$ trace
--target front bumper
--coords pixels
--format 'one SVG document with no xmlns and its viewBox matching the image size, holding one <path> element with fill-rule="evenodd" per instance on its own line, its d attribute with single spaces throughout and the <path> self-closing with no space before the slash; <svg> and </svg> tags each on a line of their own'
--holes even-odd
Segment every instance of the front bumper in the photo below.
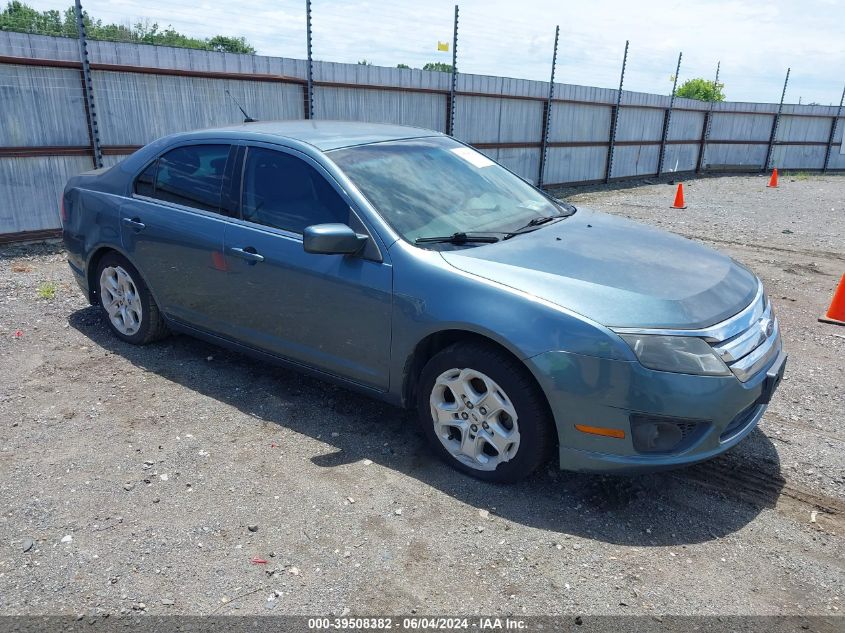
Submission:
<svg viewBox="0 0 845 633">
<path fill-rule="evenodd" d="M 656 470 L 686 465 L 709 459 L 731 448 L 753 431 L 783 375 L 787 356 L 778 337 L 775 342 L 777 349 L 769 363 L 743 383 L 735 376 L 699 376 L 649 370 L 636 361 L 621 361 L 554 351 L 530 358 L 527 362 L 547 396 L 557 425 L 561 469 L 585 472 L 626 472 Z M 636 450 L 631 431 L 631 415 L 651 416 L 680 421 L 696 421 L 701 426 L 691 442 L 681 443 L 680 449 L 663 453 L 646 453 Z M 594 427 L 625 430 L 624 438 L 620 438 L 584 433 L 575 428 L 576 424 Z"/>
</svg>

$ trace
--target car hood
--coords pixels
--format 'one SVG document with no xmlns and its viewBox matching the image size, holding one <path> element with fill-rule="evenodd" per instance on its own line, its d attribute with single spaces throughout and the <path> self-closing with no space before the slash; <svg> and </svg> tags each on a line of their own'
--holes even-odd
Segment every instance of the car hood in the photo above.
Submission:
<svg viewBox="0 0 845 633">
<path fill-rule="evenodd" d="M 499 243 L 440 253 L 455 268 L 520 290 L 573 311 L 609 327 L 629 327 L 695 329 L 713 325 L 739 312 L 753 301 L 759 283 L 755 275 L 726 255 L 676 235 L 618 217 L 580 208 L 575 215 Z"/>
</svg>

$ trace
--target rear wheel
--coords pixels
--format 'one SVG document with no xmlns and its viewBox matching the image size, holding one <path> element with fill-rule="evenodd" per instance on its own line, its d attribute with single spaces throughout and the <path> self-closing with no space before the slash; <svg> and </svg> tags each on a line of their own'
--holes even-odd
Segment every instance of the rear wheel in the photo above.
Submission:
<svg viewBox="0 0 845 633">
<path fill-rule="evenodd" d="M 455 468 L 484 480 L 500 482 L 512 482 L 526 477 L 548 458 L 554 443 L 554 427 L 543 395 L 526 368 L 510 355 L 493 347 L 474 343 L 457 343 L 436 354 L 423 369 L 419 383 L 418 415 L 427 436 L 435 451 Z"/>
<path fill-rule="evenodd" d="M 153 299 L 146 285 L 135 267 L 122 255 L 113 252 L 107 254 L 100 260 L 97 271 L 100 304 L 105 313 L 111 330 L 122 340 L 135 344 L 144 344 L 164 337 L 167 333 L 167 328 Z"/>
</svg>

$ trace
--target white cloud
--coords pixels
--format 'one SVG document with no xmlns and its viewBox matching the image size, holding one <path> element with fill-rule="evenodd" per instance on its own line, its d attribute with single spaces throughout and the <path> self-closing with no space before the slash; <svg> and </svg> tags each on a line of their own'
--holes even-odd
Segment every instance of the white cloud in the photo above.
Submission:
<svg viewBox="0 0 845 633">
<path fill-rule="evenodd" d="M 631 40 L 625 87 L 632 90 L 669 93 L 679 50 L 685 54 L 680 79 L 696 76 L 713 77 L 717 60 L 722 62 L 722 76 L 729 99 L 743 101 L 778 101 L 787 66 L 793 68 L 786 102 L 838 102 L 845 79 L 845 1 L 821 0 L 749 2 L 745 0 L 595 0 L 574 5 L 556 0 L 461 0 L 458 67 L 463 72 L 541 79 L 548 79 L 555 24 L 562 26 L 557 79 L 564 83 L 617 87 L 625 39 Z M 451 54 L 436 52 L 437 40 L 451 39 L 454 1 L 446 0 L 376 2 L 372 0 L 313 0 L 314 55 L 317 59 L 350 62 L 366 59 L 378 65 L 394 66 L 399 62 L 418 67 L 428 61 L 451 61 Z M 176 0 L 86 0 L 83 5 L 92 14 L 107 21 L 132 22 L 146 18 L 201 37 L 217 34 L 244 36 L 263 54 L 303 58 L 305 54 L 305 1 L 180 2 Z M 29 4 L 41 9 L 66 6 L 61 0 L 29 0 Z"/>
</svg>

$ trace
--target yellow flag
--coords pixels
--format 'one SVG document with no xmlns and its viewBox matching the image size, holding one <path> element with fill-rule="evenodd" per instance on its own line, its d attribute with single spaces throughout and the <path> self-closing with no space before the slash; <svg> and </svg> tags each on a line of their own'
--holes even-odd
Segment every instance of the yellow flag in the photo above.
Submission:
<svg viewBox="0 0 845 633">
<path fill-rule="evenodd" d="M 438 41 L 437 48 L 438 51 L 448 52 L 449 50 L 449 44 L 448 42 L 444 42 Z"/>
</svg>

